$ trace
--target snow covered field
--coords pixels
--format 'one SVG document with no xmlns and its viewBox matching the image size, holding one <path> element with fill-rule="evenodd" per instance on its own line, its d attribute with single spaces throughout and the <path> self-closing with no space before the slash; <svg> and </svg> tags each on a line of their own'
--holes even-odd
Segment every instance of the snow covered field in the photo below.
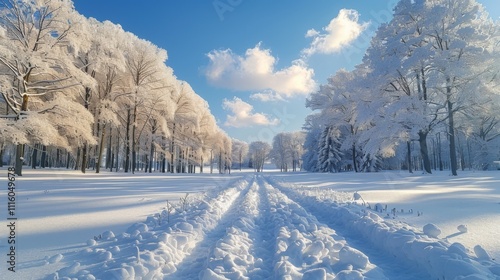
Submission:
<svg viewBox="0 0 500 280">
<path fill-rule="evenodd" d="M 259 279 L 299 279 L 453 279 L 500 279 L 500 172 L 462 172 L 455 178 L 444 172 L 431 175 L 411 174 L 396 172 L 323 174 L 271 172 L 257 175 L 247 172 L 226 175 L 194 174 L 190 175 L 130 174 L 104 173 L 100 175 L 61 170 L 26 170 L 25 176 L 17 178 L 16 273 L 7 273 L 8 234 L 7 221 L 0 228 L 0 279 L 50 279 L 68 277 L 79 279 Z M 3 216 L 7 207 L 7 192 L 2 190 L 0 199 Z M 356 191 L 362 199 L 353 201 Z M 428 229 L 430 222 L 437 227 Z M 438 238 L 429 237 L 440 232 Z M 178 201 L 186 196 L 186 202 Z"/>
</svg>

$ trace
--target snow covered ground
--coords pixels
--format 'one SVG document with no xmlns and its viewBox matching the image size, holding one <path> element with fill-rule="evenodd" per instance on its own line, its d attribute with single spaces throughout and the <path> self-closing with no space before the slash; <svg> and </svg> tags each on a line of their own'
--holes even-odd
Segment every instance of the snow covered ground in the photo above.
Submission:
<svg viewBox="0 0 500 280">
<path fill-rule="evenodd" d="M 250 172 L 234 173 L 230 175 L 200 174 L 185 175 L 139 174 L 133 175 L 110 173 L 97 175 L 61 170 L 26 170 L 25 176 L 17 178 L 16 273 L 7 272 L 8 227 L 0 226 L 0 279 L 51 279 L 67 277 L 78 279 L 357 279 L 500 279 L 500 222 L 500 172 L 463 172 L 456 178 L 444 172 L 431 175 L 409 174 L 400 172 L 323 174 L 271 172 L 257 175 Z M 3 214 L 7 207 L 7 192 L 2 190 L 0 199 Z M 1 181 L 7 189 L 6 172 L 3 168 Z"/>
</svg>

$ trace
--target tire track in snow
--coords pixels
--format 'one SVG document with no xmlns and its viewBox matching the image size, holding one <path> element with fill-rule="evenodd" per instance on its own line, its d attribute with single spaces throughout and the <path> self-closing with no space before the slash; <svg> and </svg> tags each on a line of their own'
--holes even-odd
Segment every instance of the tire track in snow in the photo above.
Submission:
<svg viewBox="0 0 500 280">
<path fill-rule="evenodd" d="M 206 267 L 209 262 L 209 258 L 214 250 L 218 240 L 222 239 L 226 235 L 226 231 L 237 220 L 239 212 L 241 212 L 241 207 L 246 199 L 255 179 L 251 179 L 243 189 L 239 190 L 237 198 L 233 200 L 224 213 L 224 214 L 210 230 L 205 232 L 203 237 L 188 254 L 177 266 L 175 272 L 171 274 L 164 274 L 165 279 L 195 279 L 202 278 Z"/>
<path fill-rule="evenodd" d="M 227 228 L 225 236 L 218 240 L 213 250 L 207 263 L 205 271 L 200 276 L 201 279 L 269 279 L 272 272 L 272 260 L 270 257 L 272 252 L 269 248 L 269 242 L 272 242 L 267 230 L 269 208 L 261 191 L 262 188 L 254 181 L 249 190 L 237 213 L 238 217 L 232 225 L 233 226 Z"/>
<path fill-rule="evenodd" d="M 374 264 L 383 269 L 387 277 L 391 279 L 412 280 L 429 279 L 431 277 L 425 269 L 403 259 L 390 255 L 378 249 L 377 246 L 383 246 L 383 244 L 369 244 L 370 240 L 363 236 L 359 233 L 348 228 L 345 223 L 339 222 L 340 219 L 334 219 L 340 215 L 345 215 L 350 214 L 347 209 L 340 208 L 332 209 L 332 206 L 318 200 L 314 197 L 307 197 L 298 193 L 290 188 L 285 187 L 266 178 L 267 181 L 314 215 L 317 219 L 333 229 L 343 236 L 348 242 L 367 255 Z"/>
<path fill-rule="evenodd" d="M 165 224 L 160 224 L 156 216 L 148 217 L 146 223 L 137 223 L 133 225 L 124 233 L 117 237 L 112 233 L 101 241 L 92 243 L 84 250 L 64 256 L 63 260 L 72 264 L 59 270 L 46 279 L 52 279 L 66 277 L 84 279 L 158 279 L 171 279 L 167 276 L 174 273 L 179 265 L 185 262 L 200 241 L 202 242 L 209 232 L 213 232 L 227 215 L 242 196 L 242 192 L 249 187 L 248 179 L 242 179 L 236 182 L 232 182 L 223 188 L 212 192 L 204 199 L 198 201 L 190 206 L 185 212 L 173 215 L 171 223 Z"/>
<path fill-rule="evenodd" d="M 270 184 L 264 178 L 258 177 L 258 183 L 265 190 L 270 208 L 270 217 L 273 227 L 275 243 L 274 264 L 273 275 L 274 279 L 325 279 L 387 279 L 382 270 L 371 263 L 366 255 L 350 246 L 342 237 L 337 235 L 334 230 L 321 223 L 301 206 Z"/>
<path fill-rule="evenodd" d="M 269 230 L 272 228 L 271 207 L 268 198 L 268 194 L 264 187 L 256 180 L 256 184 L 258 188 L 258 195 L 260 203 L 260 212 L 256 222 L 258 231 L 255 236 L 254 254 L 262 260 L 262 266 L 261 268 L 263 273 L 255 273 L 250 275 L 250 279 L 272 279 L 275 262 L 274 259 L 274 250 L 276 246 L 276 241 L 273 232 Z"/>
</svg>

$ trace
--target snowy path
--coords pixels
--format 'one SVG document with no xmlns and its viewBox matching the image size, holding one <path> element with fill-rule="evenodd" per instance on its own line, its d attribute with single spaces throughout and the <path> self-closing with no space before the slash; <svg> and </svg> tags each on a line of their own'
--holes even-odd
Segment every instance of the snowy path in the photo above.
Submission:
<svg viewBox="0 0 500 280">
<path fill-rule="evenodd" d="M 332 209 L 332 205 L 327 205 L 315 196 L 302 196 L 288 188 L 283 187 L 278 184 L 273 182 L 274 186 L 285 193 L 288 197 L 292 197 L 298 203 L 305 206 L 309 212 L 315 216 L 320 221 L 335 229 L 340 234 L 345 237 L 348 242 L 367 255 L 372 262 L 382 269 L 383 269 L 387 277 L 391 279 L 412 280 L 426 279 L 430 278 L 429 274 L 419 269 L 406 259 L 396 258 L 391 255 L 387 256 L 386 252 L 376 249 L 377 245 L 367 241 L 366 237 L 362 236 L 359 232 L 353 231 L 349 231 L 347 225 L 342 224 L 342 219 L 335 219 L 338 214 L 334 211 L 343 211 L 337 208 Z"/>
<path fill-rule="evenodd" d="M 80 251 L 51 257 L 45 262 L 63 264 L 64 268 L 51 275 L 47 279 L 70 277 L 81 279 L 336 279 L 459 279 L 467 275 L 471 279 L 500 279 L 500 264 L 473 256 L 459 244 L 449 244 L 443 240 L 431 238 L 405 224 L 384 219 L 363 207 L 353 204 L 344 194 L 311 188 L 306 191 L 261 175 L 250 175 L 242 179 L 194 198 L 185 205 L 177 205 L 177 210 L 172 212 L 169 219 L 166 211 L 149 217 L 145 222 L 132 225 L 125 233 L 116 236 L 111 232 L 104 232 L 97 241 L 89 240 L 87 247 Z"/>
<path fill-rule="evenodd" d="M 348 238 L 349 243 L 357 246 L 373 260 L 378 266 L 386 271 L 386 275 L 393 279 L 461 279 L 467 275 L 472 279 L 500 279 L 500 264 L 492 261 L 479 250 L 475 252 L 470 252 L 460 243 L 449 244 L 446 240 L 429 237 L 416 229 L 404 223 L 383 219 L 372 211 L 354 204 L 348 205 L 341 205 L 336 201 L 338 193 L 332 192 L 330 197 L 324 190 L 310 188 L 300 191 L 295 190 L 293 184 L 281 184 L 272 178 L 268 178 L 269 182 L 303 205 L 317 217 Z"/>
<path fill-rule="evenodd" d="M 271 260 L 268 259 L 267 247 L 263 239 L 260 220 L 262 211 L 261 197 L 258 192 L 259 188 L 253 179 L 251 186 L 244 200 L 239 206 L 238 210 L 234 213 L 237 218 L 226 230 L 226 234 L 216 242 L 206 266 L 202 271 L 200 275 L 203 279 L 225 278 L 234 279 L 266 279 L 270 272 L 267 266 Z"/>
<path fill-rule="evenodd" d="M 260 177 L 259 185 L 264 188 L 271 208 L 272 215 L 271 219 L 274 226 L 276 244 L 274 278 L 281 279 L 288 275 L 295 279 L 334 279 L 335 275 L 339 279 L 385 279 L 382 271 L 372 264 L 366 255 L 350 246 L 343 237 L 337 235 L 335 231 L 320 222 L 303 208 Z"/>
<path fill-rule="evenodd" d="M 253 179 L 248 184 L 242 183 L 248 185 L 242 189 L 241 188 L 237 199 L 227 203 L 230 207 L 225 211 L 223 216 L 214 227 L 207 228 L 207 232 L 204 232 L 204 237 L 196 246 L 193 250 L 189 251 L 189 255 L 180 263 L 178 264 L 177 269 L 172 275 L 164 274 L 170 279 L 195 279 L 199 277 L 202 270 L 207 262 L 213 265 L 214 261 L 213 254 L 217 259 L 220 255 L 224 258 L 226 254 L 218 253 L 220 249 L 223 250 L 224 241 L 233 237 L 237 232 L 233 225 L 234 225 L 237 218 L 249 203 L 248 198 L 249 187 L 253 185 Z M 230 240 L 226 243 L 231 243 L 235 241 Z M 216 247 L 212 248 L 216 243 Z"/>
</svg>

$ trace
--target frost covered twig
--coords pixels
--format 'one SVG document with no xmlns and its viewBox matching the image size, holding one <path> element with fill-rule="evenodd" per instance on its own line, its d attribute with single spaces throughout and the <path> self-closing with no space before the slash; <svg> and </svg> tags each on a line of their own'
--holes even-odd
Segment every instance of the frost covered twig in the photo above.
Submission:
<svg viewBox="0 0 500 280">
<path fill-rule="evenodd" d="M 182 212 L 186 211 L 189 201 L 188 202 L 188 197 L 189 193 L 186 193 L 184 197 L 179 198 Z"/>
</svg>

